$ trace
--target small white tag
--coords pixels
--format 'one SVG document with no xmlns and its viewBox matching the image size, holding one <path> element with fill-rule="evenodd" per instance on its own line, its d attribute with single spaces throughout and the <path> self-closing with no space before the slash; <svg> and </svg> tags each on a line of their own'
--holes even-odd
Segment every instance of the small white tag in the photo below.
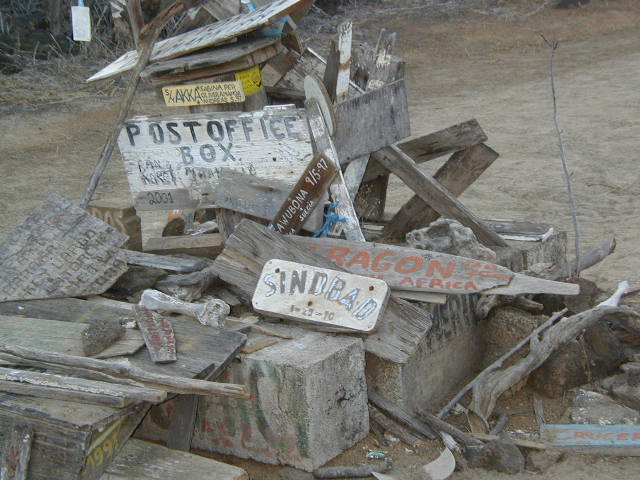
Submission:
<svg viewBox="0 0 640 480">
<path fill-rule="evenodd" d="M 76 41 L 83 41 L 87 42 L 91 41 L 91 29 L 90 8 L 82 6 L 72 6 L 71 9 L 72 18 L 73 38 Z"/>
</svg>

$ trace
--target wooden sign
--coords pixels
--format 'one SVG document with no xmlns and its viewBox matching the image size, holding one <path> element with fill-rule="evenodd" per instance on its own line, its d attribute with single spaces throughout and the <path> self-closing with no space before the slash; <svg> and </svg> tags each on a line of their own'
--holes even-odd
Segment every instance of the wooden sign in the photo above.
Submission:
<svg viewBox="0 0 640 480">
<path fill-rule="evenodd" d="M 207 197 L 219 182 L 219 174 L 223 167 L 262 177 L 275 178 L 293 183 L 298 179 L 312 158 L 312 149 L 304 110 L 291 108 L 268 108 L 262 111 L 246 112 L 219 112 L 168 117 L 136 117 L 126 122 L 118 140 L 131 190 L 136 202 L 136 207 L 141 210 L 162 210 L 180 208 L 193 208 L 194 203 L 207 204 Z"/>
<path fill-rule="evenodd" d="M 162 87 L 162 93 L 166 106 L 190 106 L 244 102 L 245 96 L 241 82 L 237 81 L 216 82 L 197 84 L 190 84 Z"/>
<path fill-rule="evenodd" d="M 366 332 L 372 332 L 385 308 L 389 293 L 388 285 L 383 281 L 323 268 L 281 260 L 273 259 L 265 263 L 252 299 L 253 308 L 260 313 L 318 324 Z"/>
<path fill-rule="evenodd" d="M 580 446 L 585 453 L 595 450 L 599 447 L 613 447 L 625 449 L 624 455 L 640 455 L 640 425 L 631 424 L 623 425 L 555 424 L 542 424 L 541 429 L 541 439 L 555 447 L 569 447 L 580 451 Z"/>
<path fill-rule="evenodd" d="M 28 473 L 28 465 L 31 453 L 31 449 L 34 433 L 30 426 L 24 425 L 15 425 L 7 432 L 5 440 L 5 446 L 3 449 L 3 455 L 0 464 L 0 478 L 3 480 L 26 480 Z"/>
<path fill-rule="evenodd" d="M 220 182 L 212 196 L 216 206 L 268 221 L 273 219 L 293 188 L 293 184 L 276 179 L 268 179 L 246 174 L 228 169 L 221 169 L 219 178 Z M 317 232 L 323 224 L 323 215 L 321 209 L 314 209 L 307 217 L 304 227 L 306 231 Z"/>
<path fill-rule="evenodd" d="M 269 24 L 273 20 L 307 4 L 309 0 L 276 0 L 255 10 L 228 18 L 181 34 L 156 43 L 151 54 L 150 62 L 182 56 L 197 50 L 220 44 L 227 40 L 231 39 Z M 126 53 L 88 79 L 89 82 L 106 78 L 128 71 L 134 67 L 138 59 L 138 52 L 134 50 Z"/>
<path fill-rule="evenodd" d="M 322 154 L 311 161 L 292 190 L 269 226 L 280 233 L 293 234 L 298 233 L 315 208 L 317 204 L 337 173 L 337 167 Z"/>
<path fill-rule="evenodd" d="M 0 301 L 35 299 L 92 295 L 103 293 L 127 270 L 125 257 L 120 248 L 127 240 L 127 236 L 56 194 L 52 194 L 41 205 L 34 209 L 27 219 L 0 244 Z"/>
<path fill-rule="evenodd" d="M 384 244 L 354 242 L 296 236 L 291 238 L 297 243 L 317 253 L 352 273 L 384 280 L 392 290 L 431 292 L 448 294 L 485 293 L 512 295 L 520 293 L 553 293 L 565 295 L 576 295 L 580 288 L 574 284 L 551 281 L 515 273 L 504 267 L 488 262 L 436 252 Z"/>
<path fill-rule="evenodd" d="M 163 363 L 172 362 L 177 360 L 175 336 L 171 322 L 166 318 L 158 313 L 139 306 L 135 306 L 136 322 L 142 333 L 152 361 L 156 363 Z"/>
<path fill-rule="evenodd" d="M 347 162 L 385 147 L 410 136 L 410 129 L 408 107 L 405 84 L 405 80 L 399 80 L 337 104 L 335 108 L 336 130 L 334 141 L 341 163 Z"/>
</svg>

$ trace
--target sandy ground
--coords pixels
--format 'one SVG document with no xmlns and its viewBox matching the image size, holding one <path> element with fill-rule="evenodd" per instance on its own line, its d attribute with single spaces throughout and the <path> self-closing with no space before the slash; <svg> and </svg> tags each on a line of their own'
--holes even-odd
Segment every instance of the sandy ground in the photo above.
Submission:
<svg viewBox="0 0 640 480">
<path fill-rule="evenodd" d="M 481 216 L 546 221 L 568 231 L 572 230 L 558 147 L 553 128 L 548 72 L 549 51 L 539 35 L 560 40 L 556 76 L 560 121 L 565 134 L 584 247 L 588 247 L 612 232 L 619 243 L 615 254 L 584 274 L 608 290 L 623 278 L 639 284 L 640 261 L 635 250 L 640 217 L 633 212 L 640 206 L 640 184 L 637 142 L 639 132 L 640 2 L 633 0 L 593 0 L 587 7 L 569 11 L 546 9 L 525 17 L 493 16 L 472 13 L 444 21 L 421 15 L 420 10 L 398 11 L 372 19 L 351 11 L 356 27 L 371 33 L 381 26 L 398 32 L 398 50 L 406 59 L 413 135 L 428 133 L 476 117 L 489 136 L 488 144 L 502 156 L 462 197 L 465 203 Z M 3 188 L 0 192 L 0 235 L 6 234 L 51 191 L 79 200 L 116 113 L 117 99 L 74 99 L 74 88 L 69 88 L 69 101 L 5 114 L 0 120 L 0 162 Z M 543 476 L 523 474 L 514 478 L 626 479 L 640 476 L 640 460 L 630 458 L 569 457 Z M 399 478 L 413 478 L 418 466 L 437 456 L 435 443 L 407 453 L 404 446 L 391 447 Z M 99 189 L 98 197 L 126 196 L 128 189 L 121 164 L 116 154 Z M 253 462 L 232 460 L 246 468 L 255 479 L 303 479 L 309 476 L 293 469 L 265 467 Z M 371 436 L 331 463 L 340 464 L 364 462 L 365 448 L 376 446 Z M 387 208 L 394 210 L 410 197 L 409 190 L 393 179 Z M 159 113 L 153 92 L 144 92 L 136 103 L 136 113 Z M 455 474 L 456 479 L 507 478 L 497 473 L 477 470 Z M 531 401 L 524 391 L 509 403 L 529 412 Z M 0 88 L 11 89 L 12 77 L 0 77 Z M 507 429 L 525 428 L 530 422 L 514 420 Z M 440 161 L 432 161 L 424 169 L 434 171 Z"/>
</svg>

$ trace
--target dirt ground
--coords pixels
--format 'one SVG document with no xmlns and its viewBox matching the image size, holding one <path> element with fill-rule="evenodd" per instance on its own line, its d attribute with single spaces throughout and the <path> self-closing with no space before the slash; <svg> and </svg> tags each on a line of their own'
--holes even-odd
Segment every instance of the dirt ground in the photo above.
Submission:
<svg viewBox="0 0 640 480">
<path fill-rule="evenodd" d="M 584 248 L 593 245 L 608 234 L 615 234 L 618 242 L 616 253 L 584 274 L 609 291 L 621 280 L 628 279 L 634 287 L 640 281 L 640 258 L 635 251 L 640 218 L 635 212 L 640 205 L 640 171 L 637 167 L 640 95 L 638 76 L 640 69 L 640 3 L 635 0 L 594 0 L 578 10 L 526 9 L 499 15 L 476 10 L 449 19 L 435 18 L 419 8 L 389 10 L 365 15 L 352 8 L 344 14 L 354 19 L 355 29 L 370 37 L 381 27 L 398 32 L 397 52 L 405 57 L 413 135 L 428 133 L 476 117 L 489 137 L 488 144 L 502 155 L 462 197 L 467 206 L 484 217 L 545 221 L 571 232 L 571 221 L 553 124 L 549 83 L 549 51 L 540 36 L 559 40 L 556 80 L 560 122 L 565 135 Z M 59 85 L 47 79 L 53 97 L 67 100 L 1 106 L 0 162 L 3 188 L 0 192 L 0 235 L 6 234 L 45 196 L 54 191 L 75 201 L 80 198 L 116 114 L 118 98 L 106 95 L 97 97 L 77 93 L 84 88 L 61 81 Z M 573 456 L 561 462 L 544 475 L 524 474 L 509 478 L 626 479 L 640 476 L 640 459 Z M 404 445 L 393 444 L 390 449 L 398 479 L 420 478 L 416 469 L 436 456 L 439 445 L 432 443 L 408 452 Z M 514 412 L 508 431 L 534 432 L 530 394 L 524 390 L 501 407 Z M 98 197 L 127 196 L 128 189 L 120 159 L 115 155 L 99 188 Z M 254 479 L 307 479 L 308 475 L 290 468 L 266 467 L 258 463 L 226 458 L 248 470 Z M 377 446 L 371 435 L 330 464 L 350 464 L 364 462 L 367 447 Z M 27 81 L 0 76 L 3 98 L 29 96 Z M 411 194 L 396 179 L 390 184 L 388 210 L 397 209 Z M 135 105 L 135 113 L 160 113 L 152 91 L 145 91 Z M 455 473 L 454 479 L 508 478 L 498 473 L 477 470 Z M 567 404 L 548 402 L 549 420 L 556 422 Z M 432 160 L 423 168 L 433 172 L 441 162 Z"/>
</svg>

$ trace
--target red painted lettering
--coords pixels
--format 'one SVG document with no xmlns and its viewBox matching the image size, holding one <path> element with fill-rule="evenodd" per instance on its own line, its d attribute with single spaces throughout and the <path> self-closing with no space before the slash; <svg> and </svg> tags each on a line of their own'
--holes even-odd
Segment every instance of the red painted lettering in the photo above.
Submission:
<svg viewBox="0 0 640 480">
<path fill-rule="evenodd" d="M 424 263 L 424 258 L 417 256 L 409 256 L 400 259 L 396 264 L 395 271 L 399 273 L 406 274 L 412 273 L 418 270 L 422 267 Z M 412 262 L 413 264 L 406 268 L 404 268 L 406 264 Z"/>
<path fill-rule="evenodd" d="M 626 432 L 622 432 L 617 435 L 617 440 L 628 440 L 627 435 L 628 437 L 628 433 Z"/>
<path fill-rule="evenodd" d="M 366 251 L 360 251 L 350 261 L 347 266 L 350 267 L 355 264 L 361 265 L 363 269 L 369 269 L 370 261 L 370 254 Z"/>
<path fill-rule="evenodd" d="M 402 286 L 406 284 L 413 286 L 413 280 L 412 278 L 407 276 L 408 277 L 405 277 L 401 280 L 400 285 Z"/>
<path fill-rule="evenodd" d="M 343 266 L 345 261 L 344 257 L 348 255 L 350 251 L 350 249 L 346 247 L 333 247 L 328 250 L 327 257 L 334 262 L 339 265 Z"/>
<path fill-rule="evenodd" d="M 449 278 L 454 273 L 456 266 L 456 262 L 452 261 L 448 262 L 446 269 L 442 267 L 441 263 L 436 260 L 431 260 L 429 263 L 426 274 L 426 276 L 430 277 L 434 275 L 437 271 L 439 275 L 445 278 Z"/>
<path fill-rule="evenodd" d="M 438 287 L 439 288 L 443 288 L 442 281 L 441 279 L 431 279 L 430 283 L 429 284 L 429 288 L 434 288 Z"/>
<path fill-rule="evenodd" d="M 395 255 L 393 252 L 384 252 L 377 255 L 374 259 L 372 265 L 372 270 L 376 272 L 382 272 L 387 271 L 391 267 L 391 263 L 387 262 L 380 264 L 380 262 L 383 258 L 391 256 L 391 257 Z"/>
<path fill-rule="evenodd" d="M 464 285 L 464 289 L 467 290 L 477 291 L 478 289 L 477 285 L 472 281 L 467 281 Z"/>
<path fill-rule="evenodd" d="M 640 440 L 640 432 L 633 432 L 631 440 L 633 441 Z"/>
</svg>

